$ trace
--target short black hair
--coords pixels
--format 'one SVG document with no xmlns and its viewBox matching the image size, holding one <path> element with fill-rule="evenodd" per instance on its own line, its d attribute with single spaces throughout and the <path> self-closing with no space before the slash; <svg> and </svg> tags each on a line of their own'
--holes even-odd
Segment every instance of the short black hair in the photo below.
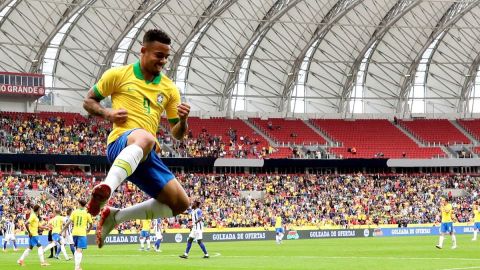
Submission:
<svg viewBox="0 0 480 270">
<path fill-rule="evenodd" d="M 40 209 L 40 205 L 36 204 L 35 206 L 34 204 L 33 211 L 36 212 Z"/>
<path fill-rule="evenodd" d="M 158 42 L 169 45 L 171 44 L 171 39 L 167 33 L 159 29 L 149 29 L 144 35 L 143 40 L 143 44 L 150 42 L 158 41 Z"/>
<path fill-rule="evenodd" d="M 78 201 L 81 207 L 85 207 L 86 205 L 86 201 L 83 199 L 81 199 Z"/>
</svg>

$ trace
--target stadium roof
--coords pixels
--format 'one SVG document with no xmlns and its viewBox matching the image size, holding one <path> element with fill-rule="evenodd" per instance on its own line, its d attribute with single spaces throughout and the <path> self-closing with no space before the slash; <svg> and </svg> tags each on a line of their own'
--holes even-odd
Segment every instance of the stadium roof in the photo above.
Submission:
<svg viewBox="0 0 480 270">
<path fill-rule="evenodd" d="M 55 105 L 79 106 L 85 93 L 108 67 L 134 62 L 139 56 L 141 35 L 150 28 L 162 28 L 171 35 L 173 52 L 166 73 L 175 80 L 186 100 L 196 109 L 228 113 L 238 111 L 314 113 L 426 113 L 430 112 L 456 113 L 480 111 L 480 79 L 477 80 L 480 60 L 480 1 L 410 0 L 201 0 L 69 0 L 3 0 L 0 5 L 0 71 L 45 73 L 48 90 L 55 92 Z"/>
</svg>

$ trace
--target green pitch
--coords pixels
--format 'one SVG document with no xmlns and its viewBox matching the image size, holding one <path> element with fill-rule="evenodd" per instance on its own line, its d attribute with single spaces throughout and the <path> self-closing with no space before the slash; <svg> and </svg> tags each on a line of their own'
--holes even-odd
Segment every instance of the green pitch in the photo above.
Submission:
<svg viewBox="0 0 480 270">
<path fill-rule="evenodd" d="M 177 256 L 183 253 L 186 244 L 162 244 L 162 253 L 138 251 L 138 245 L 115 246 L 106 246 L 101 250 L 91 246 L 84 254 L 82 265 L 83 270 L 107 270 L 120 269 L 135 270 L 158 269 L 167 270 L 190 269 L 198 270 L 205 269 L 333 269 L 446 269 L 452 270 L 471 269 L 480 269 L 480 241 L 471 242 L 471 235 L 459 235 L 458 240 L 458 247 L 455 251 L 450 249 L 450 238 L 446 239 L 444 249 L 438 251 L 435 247 L 438 237 L 361 238 L 353 239 L 288 240 L 279 246 L 273 241 L 206 243 L 211 259 L 203 259 L 201 251 L 196 242 L 192 247 L 189 259 L 181 259 Z M 25 267 L 17 266 L 16 261 L 21 254 L 10 249 L 5 253 L 0 253 L 0 269 L 40 269 L 39 261 L 36 248 L 27 258 Z M 56 260 L 48 259 L 51 266 L 43 269 L 74 269 L 73 261 Z"/>
</svg>

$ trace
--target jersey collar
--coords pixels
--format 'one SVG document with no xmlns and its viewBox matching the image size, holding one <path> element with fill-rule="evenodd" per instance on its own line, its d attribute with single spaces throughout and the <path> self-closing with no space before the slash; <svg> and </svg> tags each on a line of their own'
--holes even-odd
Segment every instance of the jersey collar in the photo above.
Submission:
<svg viewBox="0 0 480 270">
<path fill-rule="evenodd" d="M 144 76 L 141 70 L 140 64 L 140 60 L 139 60 L 133 64 L 133 67 L 134 73 L 137 79 L 144 80 L 147 84 L 151 83 L 155 84 L 159 84 L 161 80 L 162 74 L 162 73 L 154 77 L 152 81 L 149 81 L 145 80 Z"/>
</svg>

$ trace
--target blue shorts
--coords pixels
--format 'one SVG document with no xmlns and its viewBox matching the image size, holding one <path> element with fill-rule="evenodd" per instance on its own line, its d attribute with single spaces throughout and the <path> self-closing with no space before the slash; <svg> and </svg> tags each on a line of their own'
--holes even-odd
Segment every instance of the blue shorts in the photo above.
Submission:
<svg viewBox="0 0 480 270">
<path fill-rule="evenodd" d="M 52 236 L 53 241 L 60 242 L 60 235 L 57 233 L 53 233 Z"/>
<path fill-rule="evenodd" d="M 275 231 L 277 233 L 284 233 L 284 229 L 282 228 L 276 228 Z"/>
<path fill-rule="evenodd" d="M 150 233 L 147 231 L 143 231 L 143 229 L 140 233 L 140 237 L 147 238 L 151 237 L 150 236 Z"/>
<path fill-rule="evenodd" d="M 87 249 L 87 237 L 85 236 L 73 236 L 74 245 L 76 248 Z"/>
<path fill-rule="evenodd" d="M 147 159 L 140 163 L 135 171 L 127 179 L 153 198 L 156 198 L 165 185 L 171 180 L 175 178 L 168 168 L 161 160 L 156 153 L 154 148 L 147 157 Z M 128 135 L 136 129 L 132 129 L 123 133 L 118 139 L 108 145 L 107 150 L 107 159 L 112 164 L 121 151 L 127 146 Z"/>
<path fill-rule="evenodd" d="M 475 222 L 474 225 L 474 229 L 480 230 L 480 222 Z"/>
<path fill-rule="evenodd" d="M 453 232 L 453 222 L 443 222 L 441 223 L 440 232 L 443 233 L 449 233 Z"/>
<path fill-rule="evenodd" d="M 36 245 L 37 247 L 41 246 L 41 245 L 40 241 L 39 236 L 33 236 L 29 238 L 29 246 L 35 247 Z"/>
</svg>

